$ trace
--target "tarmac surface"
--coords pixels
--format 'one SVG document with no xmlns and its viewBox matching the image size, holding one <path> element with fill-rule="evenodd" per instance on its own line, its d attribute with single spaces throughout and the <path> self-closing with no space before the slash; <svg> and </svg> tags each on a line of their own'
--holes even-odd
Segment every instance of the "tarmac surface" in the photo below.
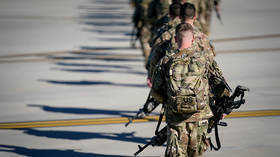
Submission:
<svg viewBox="0 0 280 157">
<path fill-rule="evenodd" d="M 63 0 L 55 1 L 33 0 L 1 0 L 0 5 L 0 102 L 0 157 L 19 157 L 23 156 L 34 157 L 121 157 L 132 156 L 138 149 L 137 145 L 145 145 L 153 135 L 156 125 L 156 116 L 159 112 L 159 108 L 151 115 L 150 119 L 131 124 L 127 127 L 124 126 L 129 116 L 133 116 L 144 103 L 148 94 L 149 90 L 145 83 L 146 74 L 140 49 L 130 49 L 130 42 L 132 28 L 131 17 L 133 10 L 127 0 Z M 229 83 L 232 88 L 238 85 L 243 85 L 249 87 L 250 91 L 246 96 L 246 104 L 225 119 L 229 126 L 219 130 L 222 144 L 221 150 L 217 152 L 209 150 L 204 156 L 211 157 L 233 156 L 246 157 L 250 156 L 261 157 L 279 157 L 280 151 L 279 121 L 280 99 L 280 28 L 280 0 L 236 0 L 234 1 L 222 1 L 221 8 L 222 19 L 224 24 L 220 24 L 213 11 L 211 31 L 210 35 L 217 52 L 216 59 Z M 164 155 L 165 145 L 160 147 L 149 147 L 138 156 L 160 157 Z"/>
</svg>

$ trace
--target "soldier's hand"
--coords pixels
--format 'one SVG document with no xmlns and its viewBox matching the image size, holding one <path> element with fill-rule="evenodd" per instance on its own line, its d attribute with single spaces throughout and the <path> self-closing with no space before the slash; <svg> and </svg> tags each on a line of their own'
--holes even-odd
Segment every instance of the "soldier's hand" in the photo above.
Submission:
<svg viewBox="0 0 280 157">
<path fill-rule="evenodd" d="M 219 13 L 220 11 L 220 2 L 215 0 L 214 0 L 214 4 L 215 10 L 216 8 Z"/>
<path fill-rule="evenodd" d="M 148 77 L 147 80 L 147 84 L 149 88 L 152 88 L 152 83 L 151 78 Z"/>
<path fill-rule="evenodd" d="M 143 110 L 144 109 L 140 109 L 136 116 L 138 118 L 144 118 L 146 115 Z"/>
<path fill-rule="evenodd" d="M 227 114 L 223 113 L 225 114 L 222 114 L 221 119 L 222 120 L 225 118 Z"/>
</svg>

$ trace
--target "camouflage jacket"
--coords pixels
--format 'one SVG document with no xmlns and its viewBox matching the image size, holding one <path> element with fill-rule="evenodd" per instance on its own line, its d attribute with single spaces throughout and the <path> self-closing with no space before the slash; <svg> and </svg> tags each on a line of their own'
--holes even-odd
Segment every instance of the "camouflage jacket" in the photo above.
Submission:
<svg viewBox="0 0 280 157">
<path fill-rule="evenodd" d="M 148 10 L 149 10 L 148 12 L 148 16 L 151 18 L 155 19 L 155 21 L 159 19 L 169 12 L 169 5 L 171 4 L 171 0 L 153 0 L 150 4 Z"/>
<path fill-rule="evenodd" d="M 177 115 L 171 110 L 167 107 L 165 107 L 165 113 L 168 123 L 186 121 L 188 122 L 197 121 L 210 118 L 212 114 L 209 104 L 209 97 L 214 97 L 218 98 L 220 97 L 229 96 L 229 92 L 227 88 L 224 84 L 225 80 L 219 67 L 214 59 L 215 54 L 212 46 L 209 41 L 207 37 L 197 34 L 198 36 L 191 47 L 188 49 L 197 53 L 202 53 L 207 60 L 207 74 L 205 80 L 210 85 L 204 90 L 209 90 L 205 93 L 209 93 L 203 98 L 205 104 L 208 105 L 201 111 L 199 113 L 191 114 L 184 116 Z M 168 106 L 168 102 L 166 98 L 167 89 L 165 81 L 165 75 L 162 70 L 164 66 L 170 58 L 180 51 L 177 49 L 166 55 L 162 58 L 160 60 L 154 69 L 152 76 L 153 87 L 152 88 L 152 96 L 158 101 Z"/>
<path fill-rule="evenodd" d="M 135 8 L 134 13 L 132 18 L 133 24 L 134 22 L 135 27 L 139 29 L 140 28 L 144 25 L 151 25 L 151 20 L 148 16 L 148 8 L 150 4 L 153 1 L 151 0 L 135 0 Z"/>
<path fill-rule="evenodd" d="M 152 34 L 151 38 L 149 42 L 151 47 L 152 47 L 155 45 L 157 45 L 164 42 L 164 41 L 172 39 L 172 38 L 175 33 L 175 29 L 177 25 L 181 23 L 181 21 L 178 17 L 176 18 L 171 18 L 168 14 L 157 21 L 157 23 L 153 26 L 152 30 Z"/>
<path fill-rule="evenodd" d="M 173 53 L 178 49 L 177 44 L 173 36 L 175 36 L 175 27 L 173 27 L 173 28 L 170 32 L 165 34 L 160 40 L 160 44 L 156 44 L 156 45 L 152 47 L 151 53 L 149 57 L 147 66 L 148 72 L 148 77 L 151 79 L 156 65 L 159 61 L 160 59 L 166 55 L 169 55 Z M 209 45 L 210 43 L 210 48 L 212 48 L 208 51 L 211 53 L 215 56 L 216 55 L 215 52 L 214 48 L 211 44 L 210 41 L 207 36 L 198 29 L 199 28 L 194 27 L 194 37 L 195 39 L 192 46 L 193 47 L 197 48 L 197 50 L 201 50 L 204 49 L 205 45 Z"/>
</svg>

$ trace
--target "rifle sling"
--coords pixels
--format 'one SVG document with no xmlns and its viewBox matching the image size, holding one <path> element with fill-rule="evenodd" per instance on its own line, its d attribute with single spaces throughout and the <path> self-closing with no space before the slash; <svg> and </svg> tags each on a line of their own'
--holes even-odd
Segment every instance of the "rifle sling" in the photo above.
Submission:
<svg viewBox="0 0 280 157">
<path fill-rule="evenodd" d="M 162 104 L 162 108 L 161 109 L 159 118 L 157 126 L 155 131 L 155 135 L 157 135 L 159 131 L 159 128 L 163 118 L 164 114 L 164 104 Z"/>
<path fill-rule="evenodd" d="M 211 138 L 209 139 L 210 145 L 210 149 L 212 150 L 213 148 L 216 152 L 217 151 L 221 148 L 221 145 L 219 137 L 218 129 L 218 125 L 219 124 L 215 123 L 215 137 L 217 146 L 214 146 L 214 145 L 211 140 Z"/>
</svg>

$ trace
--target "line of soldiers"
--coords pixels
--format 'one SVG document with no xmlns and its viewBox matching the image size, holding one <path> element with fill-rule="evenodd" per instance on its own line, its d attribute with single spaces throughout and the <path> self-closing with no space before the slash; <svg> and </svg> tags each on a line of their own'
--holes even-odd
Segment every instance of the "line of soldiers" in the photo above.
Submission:
<svg viewBox="0 0 280 157">
<path fill-rule="evenodd" d="M 133 5 L 134 3 L 135 9 L 134 14 L 132 19 L 136 30 L 134 32 L 139 39 L 141 46 L 142 51 L 145 58 L 145 62 L 147 65 L 149 55 L 154 44 L 153 42 L 157 36 L 160 30 L 162 31 L 162 27 L 166 27 L 163 29 L 169 29 L 165 26 L 169 26 L 173 27 L 178 24 L 179 19 L 176 10 L 178 10 L 178 6 L 176 4 L 172 5 L 174 3 L 178 3 L 182 4 L 186 2 L 189 2 L 195 5 L 196 9 L 196 19 L 194 25 L 204 33 L 204 34 L 209 35 L 212 9 L 215 8 L 216 11 L 219 11 L 220 0 L 132 0 Z M 132 41 L 132 45 L 135 46 L 135 41 Z"/>
<path fill-rule="evenodd" d="M 146 10 L 145 17 L 159 19 L 152 21 L 146 21 L 142 19 L 137 24 L 140 28 L 140 40 L 146 59 L 146 67 L 148 71 L 147 85 L 151 88 L 148 99 L 143 108 L 137 113 L 136 118 L 142 118 L 153 111 L 159 104 L 163 104 L 164 114 L 166 118 L 167 127 L 158 132 L 158 126 L 156 132 L 160 134 L 159 139 L 164 139 L 158 143 L 163 144 L 167 139 L 167 147 L 165 153 L 165 157 L 199 157 L 206 151 L 209 146 L 208 130 L 210 125 L 208 120 L 213 117 L 213 113 L 220 113 L 216 121 L 218 121 L 231 112 L 232 109 L 239 108 L 241 104 L 245 103 L 244 97 L 244 92 L 249 90 L 246 88 L 240 88 L 242 94 L 240 101 L 236 102 L 234 100 L 239 94 L 230 95 L 231 90 L 224 78 L 222 72 L 214 59 L 216 54 L 213 46 L 207 36 L 209 25 L 210 24 L 202 20 L 201 8 L 205 7 L 204 3 L 212 0 L 193 0 L 193 3 L 187 2 L 180 0 L 173 0 L 171 6 L 169 0 L 139 0 L 139 4 L 136 4 L 136 9 L 140 3 Z M 211 104 L 219 104 L 218 108 L 224 105 L 226 109 L 222 113 L 221 110 L 211 106 Z M 149 7 L 159 5 L 162 7 L 158 10 L 150 10 Z M 209 19 L 209 12 L 206 12 L 205 19 Z M 140 18 L 138 14 L 135 14 L 133 19 Z M 145 148 L 139 147 L 140 150 L 134 155 L 136 155 Z M 206 31 L 202 25 L 207 25 Z M 199 22 L 196 15 L 200 18 Z"/>
</svg>

